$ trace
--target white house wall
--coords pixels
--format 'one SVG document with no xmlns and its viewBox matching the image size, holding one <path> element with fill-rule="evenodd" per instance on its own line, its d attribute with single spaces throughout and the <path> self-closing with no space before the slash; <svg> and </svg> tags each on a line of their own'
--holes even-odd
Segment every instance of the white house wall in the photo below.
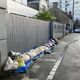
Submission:
<svg viewBox="0 0 80 80">
<path fill-rule="evenodd" d="M 6 5 L 7 1 L 8 0 L 0 0 L 0 7 L 5 8 L 6 8 L 6 7 L 7 3 Z"/>
<path fill-rule="evenodd" d="M 7 9 L 8 13 L 13 13 L 27 16 L 31 17 L 35 16 L 38 12 L 38 11 L 29 7 L 16 2 L 11 0 L 7 0 Z"/>
</svg>

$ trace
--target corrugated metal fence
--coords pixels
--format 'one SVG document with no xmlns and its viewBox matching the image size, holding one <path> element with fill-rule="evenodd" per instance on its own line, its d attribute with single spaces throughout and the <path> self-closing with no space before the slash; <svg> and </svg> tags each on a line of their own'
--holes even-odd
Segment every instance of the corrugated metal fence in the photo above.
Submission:
<svg viewBox="0 0 80 80">
<path fill-rule="evenodd" d="M 42 45 L 48 41 L 50 37 L 50 23 L 46 21 L 39 20 L 25 17 L 17 15 L 9 14 L 4 11 L 0 10 L 0 65 L 2 65 L 5 61 L 7 57 L 8 52 L 12 50 L 15 51 L 22 51 L 26 49 L 30 49 L 36 46 L 36 47 Z M 53 22 L 52 25 L 52 29 L 51 31 L 52 37 L 57 38 L 58 38 L 62 37 L 65 33 L 65 26 L 62 24 L 55 22 Z"/>
<path fill-rule="evenodd" d="M 7 37 L 8 41 L 8 51 L 12 51 L 10 50 L 17 51 L 21 51 L 25 49 L 26 47 L 28 49 L 33 48 L 33 47 L 42 45 L 42 44 L 47 42 L 49 39 L 49 22 L 38 20 L 30 18 L 20 16 L 11 14 L 6 14 L 7 26 L 7 32 L 8 36 L 7 34 L 8 39 Z"/>
</svg>

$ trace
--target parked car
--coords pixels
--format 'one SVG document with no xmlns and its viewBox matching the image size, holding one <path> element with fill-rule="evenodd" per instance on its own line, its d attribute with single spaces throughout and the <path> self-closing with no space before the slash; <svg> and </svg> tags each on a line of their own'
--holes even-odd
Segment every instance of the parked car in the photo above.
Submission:
<svg viewBox="0 0 80 80">
<path fill-rule="evenodd" d="M 80 28 L 77 28 L 75 29 L 74 30 L 75 33 L 80 33 Z"/>
</svg>

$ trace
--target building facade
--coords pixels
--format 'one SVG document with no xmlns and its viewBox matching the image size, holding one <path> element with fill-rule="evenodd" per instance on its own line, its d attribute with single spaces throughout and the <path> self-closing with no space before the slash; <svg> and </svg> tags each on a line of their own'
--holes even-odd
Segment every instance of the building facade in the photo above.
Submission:
<svg viewBox="0 0 80 80">
<path fill-rule="evenodd" d="M 27 6 L 27 0 L 0 0 L 0 8 L 3 9 L 4 9 L 9 13 L 15 14 L 22 15 L 26 16 L 31 17 L 35 16 L 38 12 L 38 10 L 36 10 Z"/>
</svg>

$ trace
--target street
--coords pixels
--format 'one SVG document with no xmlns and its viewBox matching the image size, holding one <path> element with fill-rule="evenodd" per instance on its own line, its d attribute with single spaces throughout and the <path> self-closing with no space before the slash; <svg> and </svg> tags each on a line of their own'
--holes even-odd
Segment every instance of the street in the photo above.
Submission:
<svg viewBox="0 0 80 80">
<path fill-rule="evenodd" d="M 12 75 L 6 79 L 2 79 L 5 80 L 15 80 L 16 77 L 16 80 L 80 80 L 80 53 L 79 55 L 80 51 L 80 34 L 76 34 L 72 33 L 74 34 L 69 34 L 62 39 L 60 41 L 58 45 L 56 45 L 55 49 L 54 47 L 54 52 L 51 54 L 47 54 L 43 56 L 37 60 L 33 62 L 33 64 L 30 68 L 28 72 L 29 73 L 23 74 L 17 74 L 17 73 Z M 54 69 L 54 66 L 59 59 L 60 58 L 62 58 L 60 64 L 57 69 L 54 75 L 52 75 L 52 79 L 47 79 L 48 75 L 50 75 L 50 73 L 52 69 L 53 67 Z"/>
<path fill-rule="evenodd" d="M 54 80 L 80 80 L 80 34 L 76 34 L 72 34 L 72 36 L 68 36 L 70 37 L 66 38 L 65 42 L 66 41 L 68 40 L 68 44 L 69 42 L 70 44 L 69 43 L 66 49 L 63 53 L 64 53 L 64 57 L 55 75 L 53 79 Z M 73 36 L 75 35 L 75 37 Z"/>
<path fill-rule="evenodd" d="M 48 75 L 50 74 L 51 70 L 54 66 L 54 65 L 59 58 L 62 57 L 63 57 L 63 59 L 60 65 L 59 66 L 57 72 L 56 70 L 54 77 L 53 75 L 53 80 L 80 80 L 80 63 L 79 65 L 80 61 L 80 53 L 79 55 L 80 49 L 79 50 L 80 44 L 80 34 L 70 34 L 68 35 L 61 40 L 60 41 L 59 45 L 57 45 L 52 54 L 48 54 L 44 56 L 40 59 L 39 59 L 36 61 L 35 62 L 32 66 L 30 70 L 29 77 L 30 75 L 30 79 L 39 80 L 46 80 Z M 24 80 L 25 80 L 25 78 L 21 79 Z"/>
</svg>

